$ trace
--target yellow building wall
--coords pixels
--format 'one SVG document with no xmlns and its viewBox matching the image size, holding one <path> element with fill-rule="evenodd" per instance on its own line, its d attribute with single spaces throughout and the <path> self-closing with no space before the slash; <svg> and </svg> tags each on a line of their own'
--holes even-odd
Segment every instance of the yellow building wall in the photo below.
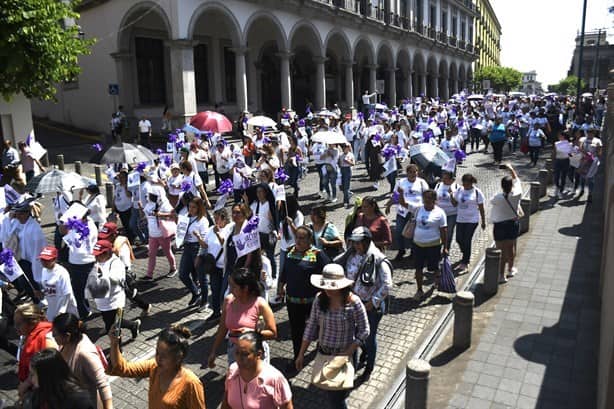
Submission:
<svg viewBox="0 0 614 409">
<path fill-rule="evenodd" d="M 479 47 L 479 51 L 478 58 L 475 63 L 475 70 L 488 66 L 495 66 L 500 65 L 500 43 L 501 29 L 488 0 L 476 0 L 475 3 L 479 11 L 479 15 L 476 19 L 474 26 L 474 44 Z"/>
</svg>

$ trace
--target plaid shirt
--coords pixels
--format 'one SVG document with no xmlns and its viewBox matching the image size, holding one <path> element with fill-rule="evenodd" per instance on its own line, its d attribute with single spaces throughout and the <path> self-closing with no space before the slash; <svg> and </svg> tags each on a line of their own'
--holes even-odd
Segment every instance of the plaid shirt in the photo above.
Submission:
<svg viewBox="0 0 614 409">
<path fill-rule="evenodd" d="M 350 302 L 341 310 L 323 312 L 319 307 L 318 301 L 320 296 L 319 294 L 314 301 L 304 334 L 303 339 L 310 342 L 318 339 L 318 345 L 321 351 L 328 354 L 336 354 L 344 351 L 347 347 L 353 343 L 360 343 L 366 340 L 369 335 L 369 328 L 367 314 L 363 304 L 358 297 L 352 294 Z M 320 323 L 323 323 L 323 329 L 321 337 L 320 336 Z"/>
</svg>

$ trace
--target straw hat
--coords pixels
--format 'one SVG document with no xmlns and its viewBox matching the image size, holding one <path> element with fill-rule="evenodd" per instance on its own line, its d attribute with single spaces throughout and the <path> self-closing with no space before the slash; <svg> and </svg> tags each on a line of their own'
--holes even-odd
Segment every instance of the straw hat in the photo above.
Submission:
<svg viewBox="0 0 614 409">
<path fill-rule="evenodd" d="M 353 285 L 353 281 L 345 277 L 344 270 L 342 266 L 338 264 L 331 263 L 324 266 L 322 274 L 317 274 L 311 275 L 310 280 L 311 283 L 314 287 L 325 290 L 339 290 L 349 286 Z"/>
</svg>

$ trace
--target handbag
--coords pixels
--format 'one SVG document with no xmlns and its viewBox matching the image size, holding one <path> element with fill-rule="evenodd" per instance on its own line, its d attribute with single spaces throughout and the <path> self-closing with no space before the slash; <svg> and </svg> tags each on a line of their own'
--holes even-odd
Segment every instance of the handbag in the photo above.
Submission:
<svg viewBox="0 0 614 409">
<path fill-rule="evenodd" d="M 349 356 L 345 355 L 325 355 L 318 350 L 313 364 L 312 371 L 311 383 L 318 388 L 326 390 L 344 390 L 353 388 L 354 376 L 354 368 Z M 319 343 L 322 338 L 323 332 L 323 316 L 320 320 Z"/>
<path fill-rule="evenodd" d="M 442 261 L 441 270 L 441 274 L 439 283 L 438 287 L 438 291 L 451 294 L 456 293 L 455 279 L 450 262 L 448 256 L 445 256 Z"/>
<path fill-rule="evenodd" d="M 402 236 L 407 239 L 413 239 L 416 225 L 415 219 L 411 220 L 405 224 L 401 233 Z M 417 215 L 417 210 L 416 213 Z"/>
</svg>

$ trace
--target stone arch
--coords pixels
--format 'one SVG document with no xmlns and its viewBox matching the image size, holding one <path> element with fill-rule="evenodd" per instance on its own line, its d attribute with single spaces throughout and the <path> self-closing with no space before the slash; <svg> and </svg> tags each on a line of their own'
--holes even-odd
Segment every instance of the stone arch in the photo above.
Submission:
<svg viewBox="0 0 614 409">
<path fill-rule="evenodd" d="M 426 58 L 420 50 L 414 53 L 412 64 L 413 78 L 413 90 L 414 95 L 422 96 L 426 94 Z"/>
<path fill-rule="evenodd" d="M 118 30 L 117 47 L 117 53 L 111 54 L 115 58 L 118 75 L 118 81 L 121 91 L 119 95 L 119 104 L 124 106 L 124 110 L 128 116 L 134 116 L 134 106 L 148 106 L 161 107 L 172 104 L 172 90 L 170 56 L 166 44 L 172 34 L 172 26 L 165 10 L 155 2 L 149 1 L 143 1 L 129 8 L 123 16 Z"/>
<path fill-rule="evenodd" d="M 365 36 L 359 36 L 356 40 L 353 46 L 352 51 L 353 61 L 355 62 L 354 77 L 354 94 L 358 96 L 362 95 L 367 90 L 371 93 L 375 91 L 375 75 L 371 75 L 372 69 L 374 73 L 375 57 L 375 52 L 373 44 L 369 38 Z"/>
<path fill-rule="evenodd" d="M 291 76 L 293 108 L 298 112 L 304 112 L 307 106 L 314 104 L 316 109 L 323 108 L 325 98 L 323 84 L 318 84 L 318 65 L 324 61 L 320 34 L 314 26 L 309 22 L 304 20 L 295 24 L 289 35 L 289 40 L 290 50 L 292 54 L 290 68 Z"/>
<path fill-rule="evenodd" d="M 286 37 L 283 27 L 274 14 L 259 12 L 250 16 L 244 28 L 243 35 L 244 43 L 247 49 L 246 60 L 248 87 L 248 95 L 252 95 L 248 105 L 251 112 L 261 112 L 271 115 L 275 115 L 283 103 L 291 104 L 291 101 L 282 101 L 282 89 L 281 72 L 282 58 L 287 58 L 288 49 Z"/>
<path fill-rule="evenodd" d="M 194 40 L 194 71 L 196 98 L 197 104 L 204 108 L 221 102 L 232 105 L 237 103 L 236 51 L 242 44 L 241 40 L 242 36 L 240 26 L 232 12 L 221 3 L 213 2 L 203 4 L 195 10 L 188 25 L 188 38 Z"/>
<path fill-rule="evenodd" d="M 397 99 L 402 98 L 408 98 L 412 97 L 411 70 L 411 64 L 409 52 L 406 48 L 400 48 L 397 55 L 397 64 L 396 77 Z"/>
<path fill-rule="evenodd" d="M 310 22 L 306 20 L 303 20 L 296 23 L 291 30 L 288 36 L 288 41 L 291 51 L 296 45 L 301 45 L 310 49 L 314 56 L 320 57 L 324 57 L 325 53 L 321 36 L 316 27 Z M 306 36 L 307 41 L 304 41 L 304 38 L 301 38 L 302 35 Z"/>
<path fill-rule="evenodd" d="M 325 43 L 325 51 L 326 59 L 325 66 L 326 88 L 326 100 L 329 104 L 344 101 L 347 106 L 354 106 L 353 82 L 353 78 L 349 77 L 352 81 L 348 81 L 348 77 L 351 73 L 347 68 L 352 66 L 350 42 L 344 32 L 339 30 L 333 30 L 327 36 Z"/>
<path fill-rule="evenodd" d="M 376 77 L 379 85 L 383 80 L 383 89 L 378 85 L 378 92 L 381 92 L 381 100 L 387 102 L 390 107 L 396 104 L 396 85 L 395 60 L 394 55 L 390 46 L 387 42 L 381 42 L 378 47 L 376 55 L 377 57 L 377 70 Z"/>
<path fill-rule="evenodd" d="M 436 55 L 430 55 L 427 61 L 426 68 L 426 77 L 427 75 L 426 84 L 427 82 L 426 91 L 427 89 L 426 95 L 430 97 L 435 97 L 439 96 L 437 79 L 439 71 L 438 70 L 438 63 Z"/>
<path fill-rule="evenodd" d="M 458 85 L 458 68 L 455 61 L 450 62 L 449 71 L 449 95 L 451 96 L 459 92 Z"/>
</svg>

